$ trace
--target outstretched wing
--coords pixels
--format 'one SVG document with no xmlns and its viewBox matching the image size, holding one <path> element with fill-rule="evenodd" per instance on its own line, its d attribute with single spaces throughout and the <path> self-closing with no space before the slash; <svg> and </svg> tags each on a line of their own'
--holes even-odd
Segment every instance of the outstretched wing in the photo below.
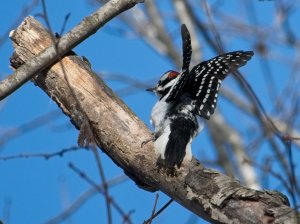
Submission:
<svg viewBox="0 0 300 224">
<path fill-rule="evenodd" d="M 246 64 L 248 60 L 250 60 L 253 55 L 253 51 L 235 51 L 224 54 L 203 62 L 195 66 L 191 71 L 189 77 L 189 84 L 192 88 L 189 91 L 194 99 L 196 111 L 198 115 L 207 119 L 210 119 L 210 116 L 214 113 L 216 106 L 218 94 L 219 89 L 222 81 L 229 73 Z"/>
<path fill-rule="evenodd" d="M 187 82 L 189 74 L 189 67 L 192 53 L 191 40 L 189 32 L 185 24 L 182 24 L 181 29 L 182 42 L 183 62 L 182 67 L 182 71 L 177 81 L 172 88 L 170 93 L 166 100 L 166 102 L 171 102 L 175 101 Z"/>
</svg>

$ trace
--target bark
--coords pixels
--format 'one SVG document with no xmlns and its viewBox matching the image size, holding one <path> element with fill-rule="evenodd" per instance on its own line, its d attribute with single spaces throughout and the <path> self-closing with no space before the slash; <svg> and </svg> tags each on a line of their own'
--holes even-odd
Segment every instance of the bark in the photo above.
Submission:
<svg viewBox="0 0 300 224">
<path fill-rule="evenodd" d="M 0 100 L 5 98 L 29 80 L 36 74 L 39 72 L 41 72 L 58 60 L 62 56 L 72 49 L 84 40 L 96 32 L 99 28 L 122 12 L 132 7 L 143 0 L 111 0 L 106 4 L 90 16 L 86 17 L 76 26 L 70 31 L 62 37 L 58 43 L 48 45 L 47 48 L 40 52 L 38 56 L 31 58 L 23 65 L 19 68 L 14 73 L 4 80 L 0 81 Z M 53 34 L 52 39 L 44 41 L 50 41 L 52 44 L 55 36 Z"/>
<path fill-rule="evenodd" d="M 188 164 L 184 164 L 174 175 L 170 175 L 162 169 L 158 169 L 152 142 L 140 147 L 144 140 L 151 138 L 151 134 L 144 123 L 111 91 L 100 78 L 95 75 L 87 63 L 77 56 L 69 54 L 43 74 L 38 74 L 33 81 L 54 100 L 77 128 L 84 127 L 87 122 L 92 131 L 98 146 L 132 179 L 142 188 L 152 191 L 160 190 L 191 211 L 210 222 L 219 223 L 297 223 L 298 213 L 288 206 L 288 199 L 277 191 L 258 191 L 241 186 L 239 182 L 216 171 L 204 168 L 199 162 L 194 159 Z M 15 50 L 11 63 L 15 69 L 51 44 L 51 37 L 47 30 L 39 23 L 30 16 L 11 35 Z"/>
</svg>

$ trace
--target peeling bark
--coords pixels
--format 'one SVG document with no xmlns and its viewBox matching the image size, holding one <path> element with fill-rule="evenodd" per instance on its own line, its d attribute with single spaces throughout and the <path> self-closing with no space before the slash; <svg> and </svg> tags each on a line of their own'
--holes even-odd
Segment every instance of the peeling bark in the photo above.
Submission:
<svg viewBox="0 0 300 224">
<path fill-rule="evenodd" d="M 43 73 L 36 76 L 33 81 L 54 100 L 66 115 L 70 117 L 73 124 L 79 129 L 84 123 L 84 117 L 87 118 L 96 139 L 97 145 L 140 186 L 147 190 L 153 191 L 160 190 L 191 211 L 210 222 L 217 223 L 297 223 L 297 217 L 300 218 L 298 213 L 290 207 L 287 198 L 279 192 L 273 191 L 259 191 L 250 189 L 243 186 L 237 181 L 211 169 L 205 169 L 199 162 L 194 159 L 188 164 L 177 170 L 175 176 L 167 175 L 164 170 L 159 170 L 156 165 L 156 160 L 152 142 L 142 147 L 142 142 L 150 138 L 151 134 L 144 123 L 120 100 L 90 68 L 81 58 L 75 55 L 68 55 Z M 15 50 L 11 63 L 14 68 L 18 68 L 22 64 L 40 52 L 51 44 L 51 38 L 47 30 L 39 23 L 30 16 L 11 35 Z"/>
</svg>

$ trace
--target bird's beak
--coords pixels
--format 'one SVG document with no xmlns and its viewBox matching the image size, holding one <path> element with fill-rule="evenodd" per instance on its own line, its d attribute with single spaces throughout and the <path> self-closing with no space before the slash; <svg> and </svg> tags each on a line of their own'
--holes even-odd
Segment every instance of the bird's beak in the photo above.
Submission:
<svg viewBox="0 0 300 224">
<path fill-rule="evenodd" d="M 154 87 L 146 89 L 146 91 L 155 92 L 156 91 L 156 87 Z"/>
</svg>

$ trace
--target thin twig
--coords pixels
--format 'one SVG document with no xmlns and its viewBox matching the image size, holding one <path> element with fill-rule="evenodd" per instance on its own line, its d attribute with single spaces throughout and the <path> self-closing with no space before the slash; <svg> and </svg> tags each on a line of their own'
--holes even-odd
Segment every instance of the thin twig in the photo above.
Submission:
<svg viewBox="0 0 300 224">
<path fill-rule="evenodd" d="M 221 37 L 221 34 L 220 36 L 218 31 L 217 33 L 217 30 L 213 21 L 210 9 L 208 4 L 206 0 L 202 0 L 202 4 L 208 18 L 210 27 L 211 27 L 211 31 L 212 31 L 218 47 L 218 52 L 225 53 L 224 48 Z"/>
<path fill-rule="evenodd" d="M 269 166 L 264 166 L 259 163 L 255 162 L 256 161 L 245 160 L 246 163 L 249 163 L 263 171 L 268 173 L 272 175 L 274 177 L 281 182 L 282 186 L 284 186 L 286 188 L 290 195 L 294 194 L 292 193 L 293 191 L 290 186 L 292 184 L 289 184 L 288 180 L 287 180 L 279 173 L 275 171 Z"/>
<path fill-rule="evenodd" d="M 4 156 L 0 157 L 0 160 L 6 161 L 9 160 L 25 158 L 43 158 L 47 160 L 57 156 L 63 157 L 65 153 L 67 153 L 80 150 L 82 148 L 78 146 L 71 146 L 73 147 L 63 149 L 53 153 L 23 153 L 16 155 L 8 156 Z"/>
<path fill-rule="evenodd" d="M 62 36 L 65 31 L 66 26 L 71 14 L 72 13 L 68 13 L 65 17 L 64 22 L 59 33 L 60 36 Z"/>
<path fill-rule="evenodd" d="M 289 180 L 291 181 L 289 181 L 291 188 L 291 193 L 292 201 L 294 206 L 297 206 L 297 196 L 296 198 L 297 192 L 296 194 L 297 184 L 295 172 L 295 166 L 293 162 L 292 145 L 290 140 L 288 141 L 286 141 L 286 149 L 288 154 L 288 158 L 290 169 L 290 174 L 292 174 L 288 176 L 290 177 Z"/>
<path fill-rule="evenodd" d="M 62 212 L 61 213 L 45 222 L 45 224 L 55 224 L 60 223 L 65 220 L 67 219 L 73 214 L 82 206 L 84 205 L 84 203 L 94 196 L 98 193 L 99 193 L 99 189 L 102 189 L 103 186 L 99 185 L 101 186 L 97 186 L 97 188 L 93 187 L 88 190 L 81 195 L 67 208 Z M 107 182 L 107 183 L 109 187 L 113 187 L 128 180 L 128 177 L 125 175 L 122 175 L 115 177 L 108 181 Z"/>
<path fill-rule="evenodd" d="M 104 195 L 104 191 L 103 186 L 102 184 L 100 188 L 96 183 L 83 172 L 77 167 L 72 163 L 69 163 L 69 167 L 82 178 L 92 186 L 100 193 Z M 129 216 L 131 213 L 131 212 L 127 214 L 122 210 L 120 206 L 116 203 L 114 199 L 111 196 L 110 201 L 110 202 L 112 205 L 119 213 L 123 218 L 123 220 L 130 224 L 131 223 L 132 223 Z M 110 185 L 107 182 L 108 186 Z"/>
<path fill-rule="evenodd" d="M 148 220 L 144 221 L 144 224 L 150 224 L 153 219 L 155 218 L 165 210 L 174 200 L 172 199 L 170 199 L 166 204 L 153 215 Z"/>
<path fill-rule="evenodd" d="M 41 0 L 42 4 L 43 16 L 46 23 L 46 25 L 51 32 L 50 33 L 51 37 L 54 38 L 53 34 L 52 29 L 48 15 L 47 9 L 46 5 L 45 0 Z M 53 44 L 55 44 L 55 41 L 53 41 Z"/>
<path fill-rule="evenodd" d="M 93 150 L 92 151 L 96 160 L 97 166 L 102 183 L 106 203 L 107 213 L 108 220 L 108 224 L 110 224 L 112 223 L 111 206 L 111 201 L 110 196 L 108 191 L 108 187 L 105 176 L 103 168 L 101 161 L 101 159 L 99 155 L 98 149 L 95 147 L 91 149 Z"/>
<path fill-rule="evenodd" d="M 148 223 L 144 222 L 144 224 L 152 224 L 152 221 L 154 217 L 155 213 L 158 200 L 159 197 L 158 192 L 156 195 L 154 204 L 150 218 L 148 220 L 150 221 Z"/>
<path fill-rule="evenodd" d="M 79 196 L 73 203 L 62 212 L 54 217 L 53 217 L 43 223 L 46 224 L 57 224 L 63 222 L 63 221 L 68 219 L 73 214 L 84 205 L 85 201 L 86 203 L 87 201 L 98 193 L 94 186 Z"/>
<path fill-rule="evenodd" d="M 29 132 L 43 126 L 48 124 L 50 122 L 55 120 L 56 119 L 60 118 L 61 113 L 62 115 L 61 111 L 55 110 L 42 115 L 33 119 L 34 120 L 29 121 L 26 123 L 19 126 L 20 127 L 12 128 L 8 129 L 2 132 L 0 136 L 0 146 L 2 146 L 7 143 L 12 139 Z M 0 150 L 1 152 L 1 148 Z"/>
</svg>

